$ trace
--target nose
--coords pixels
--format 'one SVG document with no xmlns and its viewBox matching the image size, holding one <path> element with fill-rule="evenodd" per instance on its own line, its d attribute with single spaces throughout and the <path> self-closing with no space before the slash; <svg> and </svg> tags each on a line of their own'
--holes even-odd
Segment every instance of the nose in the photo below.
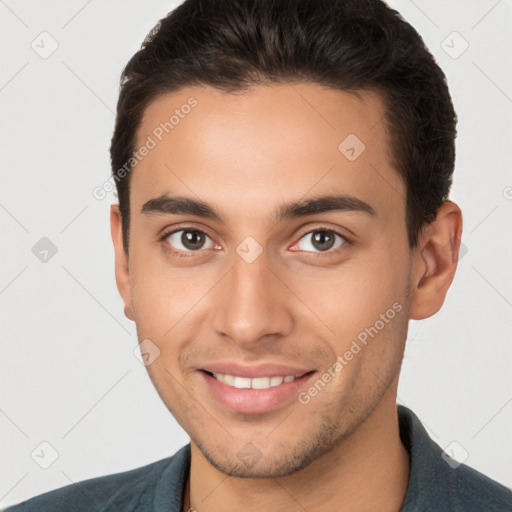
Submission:
<svg viewBox="0 0 512 512">
<path fill-rule="evenodd" d="M 293 296 L 283 282 L 276 276 L 276 272 L 270 267 L 267 256 L 264 252 L 256 260 L 249 263 L 235 254 L 233 268 L 222 281 L 222 286 L 216 287 L 215 310 L 213 321 L 213 326 L 217 333 L 230 339 L 240 346 L 247 349 L 260 344 L 265 340 L 273 341 L 289 334 L 293 328 L 294 322 L 291 308 Z"/>
</svg>

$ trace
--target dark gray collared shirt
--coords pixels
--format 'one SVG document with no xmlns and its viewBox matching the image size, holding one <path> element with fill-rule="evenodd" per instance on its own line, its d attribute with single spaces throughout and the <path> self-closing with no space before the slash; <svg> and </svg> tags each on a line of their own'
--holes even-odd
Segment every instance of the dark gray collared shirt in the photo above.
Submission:
<svg viewBox="0 0 512 512">
<path fill-rule="evenodd" d="M 35 497 L 6 510 L 13 512 L 182 512 L 184 492 L 190 466 L 190 443 L 170 457 L 130 471 L 94 478 L 66 486 Z M 429 436 L 418 418 L 409 408 L 399 405 L 398 411 L 401 438 L 411 457 L 411 465 L 409 481 L 405 499 L 399 512 L 512 512 L 512 491 L 464 464 L 460 465 L 444 459 L 442 450 Z"/>
</svg>

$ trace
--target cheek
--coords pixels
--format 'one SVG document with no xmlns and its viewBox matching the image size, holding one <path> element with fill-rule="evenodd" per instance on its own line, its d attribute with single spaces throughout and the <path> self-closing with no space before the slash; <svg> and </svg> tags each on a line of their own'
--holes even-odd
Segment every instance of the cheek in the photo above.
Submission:
<svg viewBox="0 0 512 512">
<path fill-rule="evenodd" d="M 354 257 L 336 267 L 319 269 L 314 267 L 305 267 L 299 272 L 295 271 L 293 276 L 289 275 L 289 279 L 293 284 L 293 289 L 304 302 L 336 335 L 351 332 L 356 328 L 363 329 L 369 322 L 373 324 L 396 300 L 401 300 L 405 284 L 402 264 L 393 264 L 390 258 L 380 257 L 380 258 L 367 256 Z"/>
<path fill-rule="evenodd" d="M 161 387 L 162 383 L 172 385 L 172 379 L 165 370 L 169 371 L 176 377 L 182 374 L 183 367 L 179 360 L 180 356 L 197 336 L 199 329 L 205 327 L 205 299 L 219 277 L 215 271 L 207 266 L 191 268 L 171 266 L 163 257 L 150 259 L 149 253 L 147 258 L 133 258 L 131 271 L 132 299 L 138 338 L 140 340 L 148 339 L 157 345 L 160 351 L 157 364 L 147 367 L 150 377 Z"/>
<path fill-rule="evenodd" d="M 164 334 L 181 318 L 187 314 L 202 295 L 207 291 L 204 272 L 196 269 L 173 266 L 166 262 L 164 256 L 160 254 L 154 255 L 149 250 L 147 254 L 133 254 L 133 259 L 130 266 L 130 272 L 132 299 L 137 325 L 156 330 L 160 337 Z"/>
<path fill-rule="evenodd" d="M 406 314 L 405 293 L 407 282 L 407 260 L 404 256 L 404 252 L 383 243 L 380 249 L 375 248 L 362 252 L 335 268 L 318 270 L 312 268 L 296 274 L 293 288 L 315 315 L 307 314 L 302 321 L 308 324 L 310 330 L 318 335 L 322 332 L 326 332 L 325 340 L 333 350 L 333 358 L 342 356 L 344 378 L 339 380 L 338 385 L 343 386 L 357 377 L 364 366 L 368 379 L 374 374 L 381 374 L 384 370 L 379 364 L 394 366 L 401 349 L 407 322 Z"/>
</svg>

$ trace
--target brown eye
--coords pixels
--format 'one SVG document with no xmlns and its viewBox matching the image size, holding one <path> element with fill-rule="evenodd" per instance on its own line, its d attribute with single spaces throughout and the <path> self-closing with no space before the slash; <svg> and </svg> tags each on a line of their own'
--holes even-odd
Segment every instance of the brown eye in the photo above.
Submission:
<svg viewBox="0 0 512 512">
<path fill-rule="evenodd" d="M 337 248 L 346 242 L 345 237 L 335 231 L 322 229 L 309 232 L 302 237 L 297 245 L 298 245 L 299 250 L 317 252 L 327 252 Z"/>
<path fill-rule="evenodd" d="M 206 234 L 199 230 L 183 229 L 174 232 L 166 236 L 165 238 L 168 242 L 171 245 L 176 249 L 187 252 L 192 251 L 197 251 L 201 249 L 213 248 L 215 244 L 213 242 Z"/>
</svg>

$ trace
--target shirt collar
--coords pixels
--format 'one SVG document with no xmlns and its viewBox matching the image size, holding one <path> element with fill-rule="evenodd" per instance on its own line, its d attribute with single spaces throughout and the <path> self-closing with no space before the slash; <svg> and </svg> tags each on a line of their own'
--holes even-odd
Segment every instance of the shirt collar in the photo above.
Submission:
<svg viewBox="0 0 512 512">
<path fill-rule="evenodd" d="M 436 489 L 436 494 L 444 497 L 446 506 L 446 498 L 449 494 L 447 487 L 449 478 L 445 478 L 448 472 L 448 465 L 441 457 L 442 451 L 438 445 L 431 439 L 419 419 L 411 410 L 404 406 L 397 405 L 398 412 L 400 437 L 410 456 L 410 468 L 409 481 L 404 502 L 399 512 L 411 512 L 417 509 L 418 504 L 432 501 L 432 489 Z M 154 505 L 154 512 L 182 512 L 185 490 L 190 468 L 191 455 L 190 442 L 176 452 L 162 474 L 156 489 Z"/>
<path fill-rule="evenodd" d="M 443 460 L 441 448 L 432 440 L 416 414 L 405 406 L 397 405 L 398 412 L 400 437 L 410 456 L 410 469 L 409 480 L 405 498 L 399 512 L 415 512 L 421 504 L 435 505 L 434 500 L 440 499 L 439 510 L 445 510 L 450 495 L 449 488 L 450 477 L 449 473 L 450 468 L 447 462 Z"/>
</svg>

